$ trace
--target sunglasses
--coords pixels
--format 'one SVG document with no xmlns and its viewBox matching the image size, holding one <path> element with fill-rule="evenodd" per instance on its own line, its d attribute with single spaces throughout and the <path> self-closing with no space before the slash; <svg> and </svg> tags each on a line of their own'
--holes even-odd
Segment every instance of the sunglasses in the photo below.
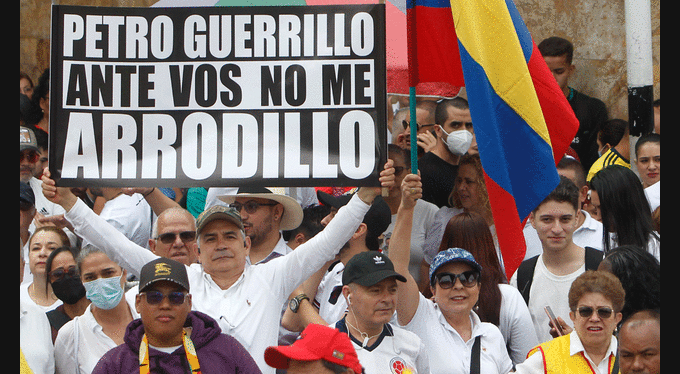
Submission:
<svg viewBox="0 0 680 374">
<path fill-rule="evenodd" d="M 65 269 L 61 267 L 52 271 L 47 274 L 49 278 L 51 283 L 55 282 L 61 279 L 66 275 L 71 278 L 80 276 L 76 266 L 72 265 Z"/>
<path fill-rule="evenodd" d="M 442 289 L 450 289 L 455 285 L 456 279 L 459 279 L 462 285 L 469 288 L 474 287 L 478 282 L 480 277 L 480 273 L 475 271 L 467 271 L 460 274 L 446 273 L 440 273 L 435 275 L 435 280 L 432 282 L 436 281 Z"/>
<path fill-rule="evenodd" d="M 611 317 L 614 312 L 611 308 L 605 307 L 600 307 L 596 309 L 598 317 L 601 319 L 607 319 Z M 590 318 L 593 314 L 594 308 L 586 306 L 581 307 L 577 308 L 579 315 L 584 318 Z"/>
<path fill-rule="evenodd" d="M 184 232 L 176 233 L 170 232 L 159 235 L 156 239 L 161 241 L 164 244 L 170 244 L 174 243 L 178 235 L 182 242 L 187 242 L 192 241 L 196 239 L 196 231 L 182 231 Z"/>
<path fill-rule="evenodd" d="M 40 156 L 37 152 L 33 151 L 28 151 L 30 152 L 20 152 L 20 163 L 25 159 L 26 159 L 31 163 L 35 163 L 39 160 Z"/>
<path fill-rule="evenodd" d="M 229 207 L 236 209 L 240 214 L 241 209 L 245 209 L 246 213 L 251 214 L 256 212 L 260 206 L 274 206 L 278 204 L 277 202 L 267 203 L 259 203 L 253 200 L 250 200 L 243 204 L 236 202 L 229 204 Z"/>
<path fill-rule="evenodd" d="M 423 125 L 416 123 L 416 127 L 417 131 L 418 131 L 425 127 L 433 126 L 436 124 L 425 124 Z M 402 120 L 402 125 L 405 131 L 409 126 L 409 122 Z"/>
<path fill-rule="evenodd" d="M 159 291 L 150 291 L 140 293 L 144 294 L 146 298 L 146 302 L 151 305 L 156 305 L 160 304 L 165 297 L 167 297 L 171 305 L 182 305 L 185 301 L 187 294 L 180 291 L 176 291 L 164 294 Z"/>
</svg>

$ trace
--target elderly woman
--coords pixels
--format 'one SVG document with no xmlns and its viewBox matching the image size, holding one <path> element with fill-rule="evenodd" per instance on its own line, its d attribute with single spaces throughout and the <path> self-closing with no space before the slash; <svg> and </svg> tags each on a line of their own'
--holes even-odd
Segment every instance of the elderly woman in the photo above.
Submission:
<svg viewBox="0 0 680 374">
<path fill-rule="evenodd" d="M 397 272 L 406 275 L 407 282 L 398 285 L 397 322 L 406 329 L 415 333 L 421 338 L 428 352 L 431 373 L 436 374 L 440 373 L 455 374 L 482 373 L 486 374 L 507 373 L 512 369 L 512 362 L 508 354 L 504 339 L 498 327 L 491 323 L 481 321 L 473 309 L 479 300 L 481 267 L 475 259 L 468 251 L 458 248 L 449 248 L 438 253 L 434 258 L 429 270 L 430 287 L 435 300 L 434 302 L 421 294 L 415 281 L 408 271 L 411 226 L 413 222 L 413 210 L 417 199 L 421 197 L 422 191 L 420 177 L 409 173 L 402 183 L 402 198 L 389 247 L 389 257 L 393 263 Z"/>
<path fill-rule="evenodd" d="M 585 373 L 608 374 L 613 372 L 617 349 L 617 341 L 613 333 L 622 316 L 621 311 L 625 298 L 625 292 L 618 278 L 609 272 L 588 270 L 577 278 L 572 283 L 568 296 L 569 304 L 571 310 L 570 315 L 574 325 L 574 330 L 570 334 L 559 337 L 538 346 L 530 352 L 525 362 L 516 367 L 516 372 L 521 374 L 528 373 Z"/>
</svg>

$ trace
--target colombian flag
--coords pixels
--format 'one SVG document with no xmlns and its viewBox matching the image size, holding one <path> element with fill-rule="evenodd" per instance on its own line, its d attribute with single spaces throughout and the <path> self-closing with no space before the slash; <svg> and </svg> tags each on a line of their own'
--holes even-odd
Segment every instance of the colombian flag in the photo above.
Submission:
<svg viewBox="0 0 680 374">
<path fill-rule="evenodd" d="M 557 186 L 559 179 L 555 165 L 562 157 L 578 130 L 578 121 L 539 52 L 517 10 L 512 0 L 450 0 L 451 9 L 470 109 L 491 206 L 506 272 L 509 279 L 522 261 L 526 250 L 521 221 Z"/>
<path fill-rule="evenodd" d="M 457 88 L 464 86 L 464 80 L 458 48 L 458 42 L 453 22 L 449 0 L 406 0 L 407 40 L 409 75 L 409 85 L 414 88 L 420 83 L 436 82 L 450 85 Z"/>
</svg>

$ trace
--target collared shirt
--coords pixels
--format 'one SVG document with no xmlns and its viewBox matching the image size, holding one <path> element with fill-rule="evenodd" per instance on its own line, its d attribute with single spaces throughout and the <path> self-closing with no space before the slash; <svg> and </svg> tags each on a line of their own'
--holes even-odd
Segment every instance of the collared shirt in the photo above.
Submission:
<svg viewBox="0 0 680 374">
<path fill-rule="evenodd" d="M 376 340 L 372 345 L 364 347 L 362 342 L 358 340 L 348 332 L 345 317 L 331 326 L 344 333 L 348 334 L 357 353 L 360 362 L 366 374 L 399 373 L 406 372 L 416 374 L 430 374 L 428 355 L 424 345 L 419 337 L 414 333 L 388 323 L 384 325 L 383 330 Z"/>
<path fill-rule="evenodd" d="M 468 374 L 470 370 L 472 347 L 477 336 L 481 336 L 481 351 L 480 362 L 481 372 L 485 374 L 506 374 L 512 369 L 512 362 L 508 354 L 503 337 L 498 327 L 490 323 L 481 322 L 478 316 L 471 310 L 470 319 L 472 326 L 471 338 L 466 342 L 446 320 L 437 304 L 420 294 L 419 304 L 416 313 L 408 324 L 404 328 L 415 333 L 421 338 L 427 350 L 430 361 L 430 369 L 433 374 Z"/>
<path fill-rule="evenodd" d="M 589 364 L 592 374 L 609 374 L 609 369 L 610 361 L 615 358 L 617 349 L 617 339 L 612 335 L 610 344 L 603 360 L 598 363 L 594 363 L 585 350 L 576 331 L 572 331 L 569 336 L 570 342 L 570 356 L 581 354 L 585 357 Z M 522 374 L 545 373 L 544 358 L 540 351 L 538 351 L 529 357 L 520 365 L 516 366 L 516 373 Z"/>
<path fill-rule="evenodd" d="M 276 371 L 264 362 L 264 350 L 269 346 L 277 345 L 282 306 L 292 291 L 325 263 L 333 258 L 343 244 L 349 240 L 363 219 L 370 206 L 364 203 L 358 196 L 354 196 L 349 203 L 340 209 L 334 218 L 324 230 L 289 254 L 255 266 L 246 266 L 238 280 L 227 289 L 221 289 L 204 270 L 200 264 L 193 264 L 187 268 L 192 297 L 192 309 L 202 312 L 217 320 L 223 332 L 233 336 L 246 348 L 263 372 L 272 374 Z M 79 234 L 107 253 L 109 257 L 137 277 L 142 266 L 158 256 L 132 242 L 114 228 L 107 224 L 80 200 L 65 216 Z"/>
<path fill-rule="evenodd" d="M 266 263 L 275 258 L 280 257 L 292 252 L 292 250 L 287 244 L 282 235 L 279 235 L 279 240 L 273 249 L 266 257 L 255 264 L 256 265 Z M 251 265 L 251 261 L 249 255 L 246 259 L 247 265 Z"/>
<path fill-rule="evenodd" d="M 104 333 L 102 328 L 93 315 L 91 310 L 92 304 L 89 304 L 82 316 L 76 317 L 62 326 L 58 333 L 55 343 L 55 353 L 54 353 L 57 372 L 62 373 L 73 373 L 90 374 L 101 357 L 107 352 L 118 345 L 108 336 Z M 134 302 L 134 298 L 124 297 L 134 320 L 141 316 L 137 313 Z"/>
</svg>

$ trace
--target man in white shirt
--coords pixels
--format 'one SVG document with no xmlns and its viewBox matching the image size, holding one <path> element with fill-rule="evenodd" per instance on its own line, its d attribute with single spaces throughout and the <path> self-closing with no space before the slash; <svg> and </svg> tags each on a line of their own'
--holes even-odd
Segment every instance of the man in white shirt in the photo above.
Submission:
<svg viewBox="0 0 680 374">
<path fill-rule="evenodd" d="M 248 187 L 239 189 L 237 194 L 220 196 L 220 200 L 239 211 L 245 230 L 246 235 L 250 238 L 251 246 L 247 261 L 250 264 L 264 263 L 274 258 L 288 254 L 292 251 L 287 245 L 281 234 L 281 230 L 291 230 L 297 228 L 302 221 L 303 213 L 301 206 L 295 199 L 283 194 L 273 193 L 270 189 L 262 187 Z"/>
<path fill-rule="evenodd" d="M 406 278 L 395 271 L 392 263 L 386 255 L 373 251 L 358 253 L 348 261 L 342 277 L 343 284 L 342 293 L 349 306 L 349 311 L 343 319 L 330 326 L 348 334 L 367 374 L 376 374 L 392 372 L 426 373 L 430 372 L 427 352 L 420 338 L 414 333 L 389 323 L 395 313 L 397 296 L 397 281 L 406 282 Z"/>
<path fill-rule="evenodd" d="M 292 331 L 300 331 L 310 323 L 334 323 L 342 317 L 347 309 L 347 304 L 341 293 L 342 285 L 342 276 L 345 264 L 355 255 L 362 252 L 371 251 L 379 252 L 379 237 L 390 224 L 390 209 L 381 196 L 377 197 L 365 215 L 362 223 L 352 237 L 344 244 L 335 258 L 335 262 L 328 266 L 324 266 L 318 273 L 306 280 L 293 296 L 298 298 L 299 305 L 285 311 L 283 324 Z M 325 205 L 331 207 L 331 213 L 322 220 L 322 225 L 328 225 L 338 210 L 349 202 L 353 195 L 344 195 L 336 197 L 319 190 L 318 198 Z M 302 299 L 308 299 L 307 303 Z"/>
<path fill-rule="evenodd" d="M 553 338 L 550 333 L 549 320 L 544 310 L 545 306 L 550 306 L 557 318 L 563 322 L 570 321 L 569 316 L 570 309 L 567 296 L 572 282 L 586 270 L 586 250 L 573 242 L 573 234 L 577 227 L 577 220 L 579 208 L 579 190 L 572 181 L 561 175 L 559 184 L 539 205 L 530 215 L 530 223 L 536 230 L 542 244 L 542 254 L 537 257 L 530 284 L 528 306 L 540 344 Z M 510 284 L 518 288 L 518 269 L 511 279 Z M 524 292 L 523 287 L 519 287 L 520 292 Z M 526 259 L 523 264 L 531 261 Z M 599 262 L 593 266 L 597 268 Z"/>
<path fill-rule="evenodd" d="M 572 238 L 574 243 L 581 247 L 591 247 L 603 251 L 603 228 L 602 223 L 595 219 L 584 209 L 579 209 L 577 213 L 577 227 L 573 234 Z M 589 187 L 586 182 L 586 177 L 581 163 L 575 159 L 566 155 L 557 165 L 558 174 L 566 177 L 572 181 L 579 189 L 579 208 L 583 205 L 588 198 Z M 528 220 L 523 230 L 526 246 L 525 260 L 529 259 L 542 253 L 542 244 L 535 229 Z"/>
<path fill-rule="evenodd" d="M 274 373 L 274 369 L 264 363 L 264 350 L 269 346 L 276 345 L 280 323 L 281 307 L 293 290 L 326 262 L 330 260 L 356 230 L 373 200 L 382 190 L 378 187 L 362 187 L 348 204 L 338 212 L 336 218 L 324 230 L 289 254 L 257 266 L 245 266 L 250 246 L 250 239 L 245 234 L 240 216 L 236 210 L 216 205 L 203 212 L 197 220 L 200 263 L 186 267 L 192 292 L 192 309 L 200 311 L 217 320 L 223 332 L 235 337 L 253 357 L 263 373 Z M 57 188 L 48 171 L 43 177 L 43 192 L 48 199 L 63 206 L 66 211 L 65 217 L 73 226 L 78 234 L 89 240 L 137 277 L 142 266 L 158 257 L 149 251 L 131 242 L 119 232 L 106 223 L 66 188 Z M 394 170 L 390 159 L 380 177 L 382 187 L 390 187 L 394 180 Z"/>
</svg>

